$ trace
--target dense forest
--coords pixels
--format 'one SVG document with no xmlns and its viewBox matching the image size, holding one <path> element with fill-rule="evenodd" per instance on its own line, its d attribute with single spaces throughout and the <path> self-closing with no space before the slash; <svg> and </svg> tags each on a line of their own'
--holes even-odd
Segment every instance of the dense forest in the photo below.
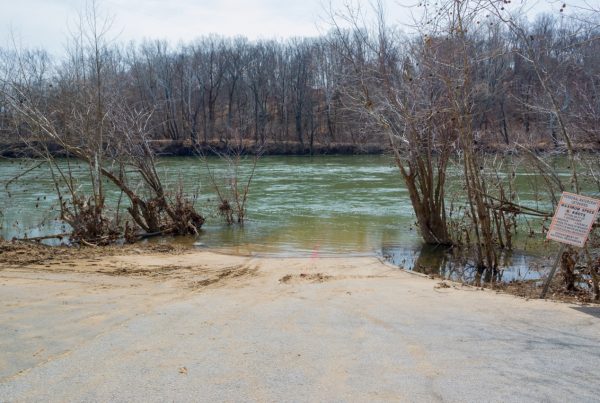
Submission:
<svg viewBox="0 0 600 403">
<path fill-rule="evenodd" d="M 349 29 L 335 27 L 324 37 L 294 39 L 283 41 L 250 41 L 244 38 L 205 37 L 177 47 L 161 41 L 124 45 L 113 43 L 104 31 L 82 33 L 71 41 L 68 56 L 57 59 L 42 50 L 17 51 L 0 48 L 0 69 L 3 86 L 12 90 L 0 92 L 0 131 L 3 142 L 15 144 L 38 136 L 34 127 L 15 110 L 14 101 L 21 102 L 27 99 L 38 111 L 52 118 L 62 132 L 75 136 L 81 135 L 70 123 L 79 103 L 85 102 L 82 88 L 97 88 L 97 95 L 107 107 L 116 103 L 150 114 L 148 128 L 150 137 L 174 153 L 189 152 L 195 144 L 225 145 L 243 142 L 263 145 L 267 152 L 291 153 L 380 151 L 388 142 L 378 134 L 379 128 L 367 125 L 353 93 L 360 78 L 379 67 L 382 55 L 395 66 L 395 86 L 412 87 L 410 80 L 403 81 L 408 71 L 414 71 L 414 80 L 425 80 L 423 67 L 435 59 L 442 64 L 459 44 L 445 33 L 403 33 L 392 26 L 386 26 L 386 48 L 372 47 L 373 31 L 356 26 Z M 501 149 L 516 142 L 547 149 L 560 147 L 564 139 L 560 133 L 562 123 L 576 136 L 579 146 L 599 147 L 596 131 L 600 118 L 600 31 L 595 18 L 569 18 L 546 14 L 532 20 L 515 20 L 513 29 L 496 17 L 488 15 L 466 34 L 469 50 L 465 55 L 474 66 L 469 73 L 473 107 L 470 119 L 478 144 L 493 149 Z M 560 108 L 561 124 L 554 108 Z M 2 152 L 10 155 L 12 151 L 5 147 Z M 437 96 L 432 86 L 430 96 Z"/>
</svg>

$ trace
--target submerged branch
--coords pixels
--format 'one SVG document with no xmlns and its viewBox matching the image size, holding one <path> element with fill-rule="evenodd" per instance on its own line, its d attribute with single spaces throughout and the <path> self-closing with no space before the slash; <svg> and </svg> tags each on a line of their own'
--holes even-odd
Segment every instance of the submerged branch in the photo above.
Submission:
<svg viewBox="0 0 600 403">
<path fill-rule="evenodd" d="M 53 239 L 57 239 L 59 240 L 70 236 L 72 234 L 70 233 L 64 233 L 60 234 L 55 234 L 43 236 L 33 237 L 17 238 L 13 238 L 12 241 L 33 242 L 39 242 L 44 240 Z"/>
<path fill-rule="evenodd" d="M 553 213 L 543 211 L 520 205 L 516 203 L 510 201 L 504 200 L 499 199 L 488 194 L 486 194 L 485 197 L 500 203 L 499 205 L 489 204 L 488 203 L 488 207 L 495 210 L 507 212 L 517 214 L 521 214 L 540 217 L 552 217 Z"/>
</svg>

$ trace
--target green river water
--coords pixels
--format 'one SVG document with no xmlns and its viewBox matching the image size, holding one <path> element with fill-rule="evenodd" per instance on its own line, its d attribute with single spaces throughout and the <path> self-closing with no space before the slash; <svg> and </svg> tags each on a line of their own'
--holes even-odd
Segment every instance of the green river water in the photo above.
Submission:
<svg viewBox="0 0 600 403">
<path fill-rule="evenodd" d="M 171 242 L 181 242 L 234 253 L 248 254 L 321 256 L 328 254 L 375 254 L 383 256 L 397 264 L 412 268 L 419 256 L 435 256 L 439 251 L 421 248 L 421 242 L 414 225 L 414 218 L 408 194 L 393 161 L 387 156 L 268 157 L 260 158 L 250 192 L 248 207 L 248 219 L 244 228 L 226 226 L 216 214 L 216 199 L 203 162 L 194 158 L 165 158 L 160 161 L 160 171 L 170 184 L 181 180 L 190 192 L 198 192 L 198 208 L 208 219 L 199 237 L 161 240 Z M 0 235 L 6 238 L 43 235 L 62 232 L 61 223 L 57 222 L 57 198 L 46 168 L 41 167 L 6 185 L 13 178 L 33 163 L 20 160 L 0 160 L 0 208 L 3 214 Z M 536 270 L 545 265 L 551 246 L 545 246 L 541 235 L 530 237 L 524 235 L 530 231 L 524 227 L 521 231 L 515 251 L 504 256 L 509 278 L 536 278 Z M 517 179 L 520 201 L 531 206 L 538 206 L 535 175 L 519 172 Z M 460 174 L 458 168 L 450 170 L 451 193 L 460 197 Z M 221 160 L 209 160 L 218 177 L 227 177 L 227 167 Z M 115 206 L 120 194 L 117 190 L 108 186 L 108 202 Z M 85 165 L 72 165 L 84 176 Z M 532 229 L 539 230 L 539 222 L 531 221 Z"/>
</svg>

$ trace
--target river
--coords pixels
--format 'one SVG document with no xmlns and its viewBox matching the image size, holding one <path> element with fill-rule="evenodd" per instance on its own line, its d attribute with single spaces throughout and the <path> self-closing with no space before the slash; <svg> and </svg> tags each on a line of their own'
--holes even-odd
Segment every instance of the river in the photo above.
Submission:
<svg viewBox="0 0 600 403">
<path fill-rule="evenodd" d="M 440 251 L 422 251 L 420 238 L 416 229 L 409 197 L 398 171 L 389 156 L 349 156 L 287 157 L 268 156 L 260 159 L 250 190 L 248 205 L 248 220 L 243 228 L 225 225 L 217 214 L 215 193 L 203 162 L 194 158 L 165 158 L 160 161 L 160 172 L 170 186 L 181 181 L 189 192 L 198 193 L 198 209 L 208 218 L 200 236 L 165 240 L 171 242 L 181 242 L 229 252 L 248 254 L 321 256 L 335 254 L 379 254 L 400 265 L 413 269 L 419 256 L 436 256 Z M 0 208 L 3 213 L 1 235 L 6 238 L 41 235 L 65 231 L 57 220 L 57 197 L 46 167 L 39 167 L 5 186 L 13 178 L 35 162 L 20 160 L 0 160 Z M 515 250 L 506 255 L 506 268 L 515 272 L 509 278 L 533 278 L 532 267 L 544 266 L 548 251 L 541 235 L 530 236 L 529 229 L 538 230 L 542 227 L 539 221 L 522 221 Z M 531 174 L 518 170 L 517 184 L 521 203 L 540 207 L 539 193 Z M 460 195 L 460 167 L 451 167 L 449 177 L 450 193 Z M 209 164 L 220 178 L 227 178 L 227 165 L 216 159 L 209 159 Z M 107 184 L 107 198 L 110 205 L 115 206 L 119 197 L 119 192 Z M 71 163 L 72 167 L 81 178 L 85 177 L 85 166 Z M 241 179 L 248 170 L 248 164 L 242 164 Z M 83 180 L 79 187 L 87 187 Z M 61 165 L 68 166 L 65 159 Z"/>
</svg>

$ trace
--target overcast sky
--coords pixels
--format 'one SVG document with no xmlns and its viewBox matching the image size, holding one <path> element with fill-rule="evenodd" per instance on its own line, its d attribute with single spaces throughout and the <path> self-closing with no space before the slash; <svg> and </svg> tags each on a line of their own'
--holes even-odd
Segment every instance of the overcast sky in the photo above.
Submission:
<svg viewBox="0 0 600 403">
<path fill-rule="evenodd" d="M 121 41 L 149 39 L 166 39 L 174 43 L 191 40 L 200 36 L 213 33 L 229 36 L 243 35 L 251 39 L 287 38 L 297 36 L 315 36 L 327 30 L 327 26 L 323 21 L 323 3 L 327 4 L 329 0 L 303 0 L 297 1 L 271 0 L 99 0 L 102 10 L 114 17 L 114 32 Z M 86 0 L 0 0 L 0 46 L 11 46 L 11 36 L 15 38 L 18 46 L 43 48 L 55 54 L 63 53 L 69 25 L 76 21 L 78 13 L 85 6 Z M 406 8 L 397 6 L 393 0 L 388 0 L 389 20 L 410 22 Z M 564 1 L 553 0 L 539 0 L 533 8 L 532 13 L 558 9 Z M 599 0 L 566 0 L 569 11 L 587 2 L 595 3 Z M 335 7 L 341 7 L 345 0 L 332 0 Z M 404 0 L 403 4 L 417 3 L 419 0 Z"/>
</svg>

